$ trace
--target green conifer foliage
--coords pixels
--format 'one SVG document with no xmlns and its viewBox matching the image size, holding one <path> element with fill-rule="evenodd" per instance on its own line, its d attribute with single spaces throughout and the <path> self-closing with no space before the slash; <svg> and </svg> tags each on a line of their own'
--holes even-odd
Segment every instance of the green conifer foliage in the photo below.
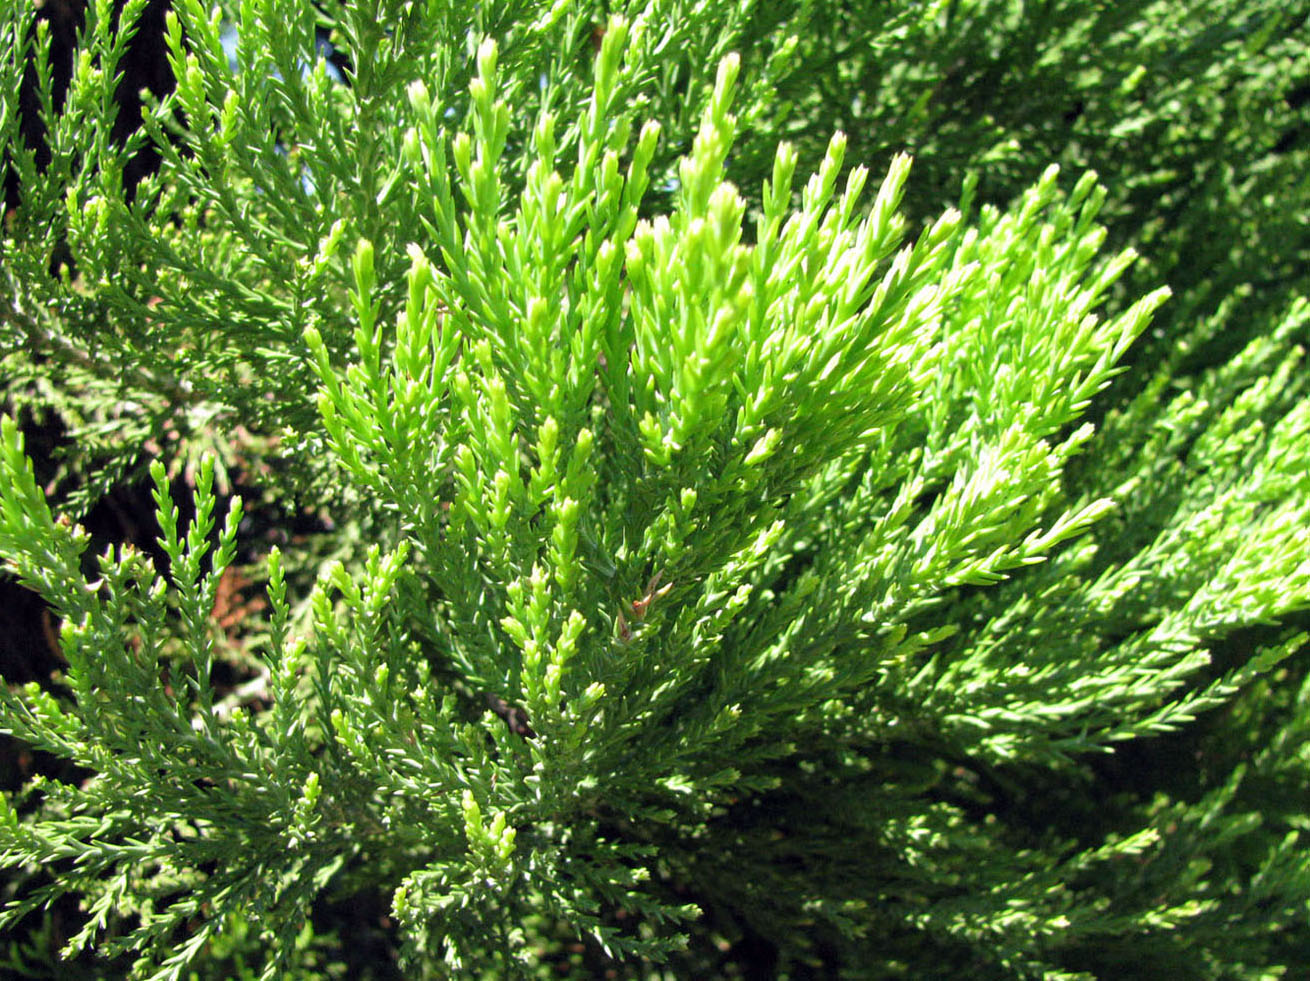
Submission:
<svg viewBox="0 0 1310 981">
<path fill-rule="evenodd" d="M 1304 157 L 1296 127 L 1306 73 L 1304 5 L 1280 3 L 644 3 L 232 2 L 176 1 L 164 36 L 176 90 L 151 102 L 139 132 L 114 141 L 115 84 L 146 0 L 88 7 L 65 97 L 56 98 L 48 32 L 25 2 L 0 10 L 0 139 L 22 195 L 0 238 L 0 354 L 9 413 L 0 418 L 0 562 L 56 615 L 63 668 L 51 683 L 0 687 L 0 729 L 78 768 L 0 799 L 0 861 L 10 873 L 0 925 L 41 938 L 40 912 L 72 895 L 83 917 L 58 946 L 79 965 L 148 979 L 347 976 L 333 904 L 371 902 L 387 920 L 381 977 L 731 977 L 749 969 L 782 977 L 1277 978 L 1310 960 L 1306 847 L 1310 479 Z M 146 475 L 153 489 L 158 555 L 125 545 L 96 553 L 80 520 L 105 490 Z M 272 501 L 325 516 L 311 544 L 243 541 L 243 515 Z M 58 415 L 75 444 L 51 486 L 39 486 L 20 420 Z M 231 571 L 258 578 L 263 611 L 245 613 L 237 650 L 214 614 Z M 20 136 L 18 90 L 31 65 L 49 160 Z M 128 190 L 124 166 L 147 145 L 162 156 L 159 172 Z M 347 68 L 338 80 L 318 42 L 323 29 Z M 239 482 L 268 496 L 243 506 Z"/>
</svg>

